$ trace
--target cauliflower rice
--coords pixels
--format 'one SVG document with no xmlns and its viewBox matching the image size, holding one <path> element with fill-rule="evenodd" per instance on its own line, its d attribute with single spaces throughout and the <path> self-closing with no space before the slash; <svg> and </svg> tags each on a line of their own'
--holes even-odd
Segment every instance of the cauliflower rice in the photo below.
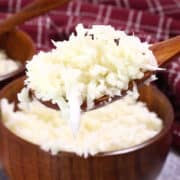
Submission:
<svg viewBox="0 0 180 180">
<path fill-rule="evenodd" d="M 144 72 L 157 70 L 158 66 L 155 58 L 146 42 L 142 43 L 138 37 L 127 35 L 123 31 L 117 30 L 110 26 L 95 25 L 88 29 L 84 28 L 83 25 L 79 24 L 76 29 L 76 34 L 71 35 L 68 41 L 56 42 L 55 44 L 56 48 L 49 52 L 41 52 L 34 56 L 32 60 L 27 63 L 27 75 L 26 84 L 28 88 L 32 90 L 37 98 L 43 101 L 50 101 L 53 103 L 58 105 L 62 113 L 64 118 L 68 120 L 74 134 L 76 134 L 80 125 L 81 105 L 85 100 L 87 103 L 87 109 L 90 109 L 94 107 L 94 100 L 106 95 L 110 97 L 116 96 L 120 96 L 122 91 L 128 89 L 129 82 L 136 79 L 140 79 L 144 76 Z"/>
<path fill-rule="evenodd" d="M 2 120 L 6 127 L 19 136 L 28 141 L 38 145 L 45 151 L 49 151 L 53 154 L 63 151 L 70 152 L 74 152 L 78 155 L 87 157 L 89 155 L 94 155 L 100 152 L 104 152 L 131 147 L 139 144 L 153 137 L 161 131 L 162 127 L 162 120 L 158 118 L 156 114 L 149 111 L 145 104 L 141 102 L 137 102 L 138 92 L 129 92 L 129 94 L 120 100 L 114 102 L 98 109 L 81 114 L 81 123 L 80 128 L 75 138 L 66 120 L 64 120 L 60 112 L 56 110 L 48 108 L 35 99 L 33 100 L 28 99 L 27 92 L 25 89 L 19 98 L 21 100 L 18 106 L 20 110 L 14 113 L 14 105 L 8 103 L 6 99 L 1 100 L 0 104 Z"/>
</svg>

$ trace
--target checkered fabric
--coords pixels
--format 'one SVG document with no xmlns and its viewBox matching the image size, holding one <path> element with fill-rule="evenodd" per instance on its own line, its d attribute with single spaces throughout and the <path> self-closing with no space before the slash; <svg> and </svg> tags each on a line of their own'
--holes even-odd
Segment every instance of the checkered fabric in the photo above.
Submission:
<svg viewBox="0 0 180 180">
<path fill-rule="evenodd" d="M 60 40 L 67 39 L 70 33 L 74 30 L 75 24 L 82 23 L 86 26 L 90 26 L 93 24 L 109 24 L 118 29 L 124 30 L 128 33 L 133 33 L 137 35 L 142 39 L 152 43 L 153 42 L 163 40 L 180 34 L 180 0 L 77 0 L 75 1 L 70 1 L 67 5 L 58 8 L 44 15 L 27 22 L 20 26 L 20 28 L 27 32 L 32 37 L 36 44 L 37 50 L 49 50 L 52 46 L 51 39 L 55 40 Z M 178 56 L 165 66 L 167 70 L 159 74 L 159 79 L 157 83 L 163 91 L 164 90 L 171 100 L 174 105 L 177 116 L 180 110 L 180 56 Z M 31 0 L 0 0 L 0 21 L 2 20 L 11 14 L 20 10 L 24 6 L 33 1 Z"/>
</svg>

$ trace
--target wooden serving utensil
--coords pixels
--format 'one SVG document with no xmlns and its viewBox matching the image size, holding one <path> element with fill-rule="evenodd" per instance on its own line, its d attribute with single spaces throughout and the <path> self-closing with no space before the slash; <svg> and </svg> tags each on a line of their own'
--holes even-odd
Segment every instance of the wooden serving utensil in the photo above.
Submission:
<svg viewBox="0 0 180 180">
<path fill-rule="evenodd" d="M 161 66 L 168 62 L 170 59 L 180 53 L 180 35 L 177 36 L 172 38 L 159 42 L 152 44 L 149 48 L 153 53 L 156 58 L 158 66 L 160 67 Z M 154 72 L 149 72 L 149 71 L 144 73 L 144 77 L 141 79 L 135 80 L 129 83 L 128 91 L 130 89 L 132 89 L 134 81 L 138 86 L 139 86 L 145 82 Z M 95 105 L 96 103 L 97 107 L 103 102 L 107 102 L 109 98 L 110 97 L 106 95 L 102 97 L 96 100 L 95 101 Z M 116 100 L 124 96 L 127 92 L 127 90 L 123 90 L 125 91 L 122 91 L 122 96 L 117 96 L 111 99 Z M 86 104 L 84 102 L 83 108 L 83 110 L 85 106 L 86 108 Z"/>
<path fill-rule="evenodd" d="M 158 65 L 160 66 L 165 63 L 171 58 L 179 53 L 180 53 L 180 35 L 177 36 L 173 38 L 171 38 L 167 40 L 156 43 L 151 46 L 150 47 L 150 51 L 151 49 L 153 53 L 156 58 Z"/>
<path fill-rule="evenodd" d="M 18 12 L 14 14 L 8 18 L 0 24 L 0 35 L 11 30 L 12 29 L 16 26 L 21 24 L 30 19 L 36 17 L 45 13 L 55 8 L 68 2 L 70 0 L 36 0 L 29 4 Z"/>
</svg>

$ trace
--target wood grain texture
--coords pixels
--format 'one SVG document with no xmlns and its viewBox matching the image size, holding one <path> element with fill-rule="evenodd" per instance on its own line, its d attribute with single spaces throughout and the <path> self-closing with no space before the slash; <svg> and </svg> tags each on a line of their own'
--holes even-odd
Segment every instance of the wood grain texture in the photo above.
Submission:
<svg viewBox="0 0 180 180">
<path fill-rule="evenodd" d="M 159 66 L 165 63 L 173 57 L 179 53 L 180 53 L 180 35 L 175 37 L 174 37 L 170 39 L 165 40 L 161 42 L 156 43 L 151 46 L 150 47 L 150 48 L 152 51 L 157 60 Z"/>
<path fill-rule="evenodd" d="M 0 155 L 3 166 L 10 179 L 11 180 L 154 180 L 159 173 L 167 156 L 171 142 L 171 127 L 173 119 L 173 110 L 168 100 L 158 89 L 153 86 L 143 86 L 140 90 L 141 95 L 140 99 L 146 102 L 151 110 L 153 110 L 163 119 L 164 125 L 163 129 L 158 135 L 142 144 L 127 149 L 105 153 L 101 153 L 93 157 L 86 158 L 80 157 L 72 153 L 61 152 L 57 155 L 53 156 L 48 152 L 42 151 L 39 147 L 24 140 L 11 133 L 0 120 Z M 0 98 L 5 97 L 12 101 L 13 101 L 17 93 L 23 86 L 24 77 L 12 82 L 0 91 Z"/>
<path fill-rule="evenodd" d="M 12 29 L 16 26 L 21 24 L 28 20 L 43 14 L 68 2 L 68 0 L 35 0 L 33 1 L 18 12 L 7 18 L 7 19 L 0 23 L 0 35 L 11 30 Z"/>
</svg>

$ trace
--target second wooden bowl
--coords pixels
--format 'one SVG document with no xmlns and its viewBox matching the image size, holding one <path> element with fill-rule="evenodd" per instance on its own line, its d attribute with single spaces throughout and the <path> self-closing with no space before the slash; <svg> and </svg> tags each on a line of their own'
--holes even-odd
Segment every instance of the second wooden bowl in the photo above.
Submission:
<svg viewBox="0 0 180 180">
<path fill-rule="evenodd" d="M 32 58 L 32 57 L 35 53 L 35 46 L 30 36 L 26 33 L 20 30 L 14 29 L 9 32 L 0 35 L 0 49 L 4 49 L 8 56 L 8 57 L 14 60 L 15 61 L 20 61 L 22 65 L 16 70 L 14 71 L 1 76 L 0 77 L 0 88 L 1 88 L 6 84 L 17 77 L 24 72 L 25 68 L 25 62 L 30 59 Z"/>
<path fill-rule="evenodd" d="M 163 128 L 159 134 L 151 139 L 139 145 L 129 148 L 112 152 L 101 153 L 95 156 L 86 158 L 80 157 L 72 153 L 61 152 L 57 155 L 52 155 L 48 152 L 41 150 L 38 146 L 28 142 L 18 137 L 6 128 L 0 120 L 0 155 L 3 167 L 10 180 L 154 180 L 160 172 L 166 159 L 171 143 L 171 128 L 173 120 L 173 110 L 167 98 L 154 86 L 145 86 L 140 88 L 141 100 L 146 102 L 149 108 L 157 113 L 163 119 Z M 12 82 L 2 89 L 0 93 L 0 98 L 8 98 L 11 102 L 15 101 L 17 94 L 23 86 L 23 77 Z"/>
</svg>

